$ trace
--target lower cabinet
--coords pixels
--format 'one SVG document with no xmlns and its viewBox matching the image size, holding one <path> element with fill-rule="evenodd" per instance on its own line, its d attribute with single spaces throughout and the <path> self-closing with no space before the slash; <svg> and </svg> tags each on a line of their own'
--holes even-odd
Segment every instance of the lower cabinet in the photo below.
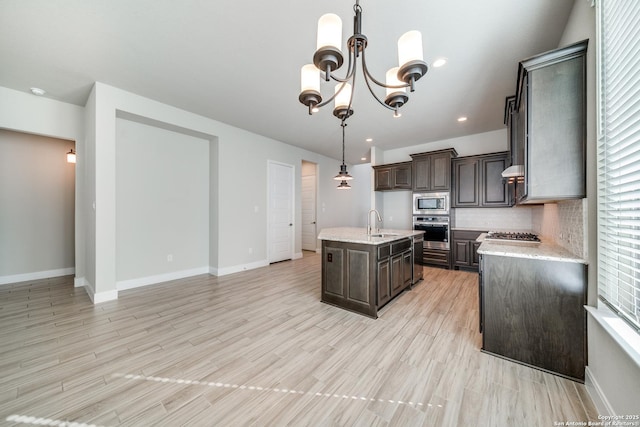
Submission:
<svg viewBox="0 0 640 427">
<path fill-rule="evenodd" d="M 321 300 L 326 303 L 372 317 L 377 317 L 377 310 L 411 285 L 413 268 L 413 254 L 412 241 L 409 237 L 378 245 L 363 244 L 324 240 L 322 244 L 322 279 Z"/>
<path fill-rule="evenodd" d="M 479 262 L 479 257 L 477 251 L 481 243 L 476 241 L 479 236 L 487 231 L 457 230 L 452 230 L 452 264 L 455 269 L 464 269 L 476 271 L 478 270 Z"/>
<path fill-rule="evenodd" d="M 483 351 L 576 380 L 585 381 L 586 346 L 586 288 L 587 266 L 583 263 L 542 260 L 483 254 L 480 263 L 480 326 L 483 334 L 482 343 Z"/>
</svg>

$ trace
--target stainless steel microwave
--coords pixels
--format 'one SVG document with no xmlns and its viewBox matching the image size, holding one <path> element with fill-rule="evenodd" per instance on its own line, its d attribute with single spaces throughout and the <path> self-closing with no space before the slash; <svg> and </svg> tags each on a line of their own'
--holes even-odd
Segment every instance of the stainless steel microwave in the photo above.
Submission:
<svg viewBox="0 0 640 427">
<path fill-rule="evenodd" d="M 449 193 L 447 192 L 432 192 L 428 193 L 413 193 L 413 215 L 448 215 L 450 206 Z"/>
</svg>

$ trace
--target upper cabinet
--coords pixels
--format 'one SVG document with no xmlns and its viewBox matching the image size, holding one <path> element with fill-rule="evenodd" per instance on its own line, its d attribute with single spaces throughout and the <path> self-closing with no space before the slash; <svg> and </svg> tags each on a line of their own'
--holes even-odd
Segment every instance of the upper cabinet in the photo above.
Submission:
<svg viewBox="0 0 640 427">
<path fill-rule="evenodd" d="M 403 162 L 401 163 L 389 164 L 385 165 L 373 166 L 375 177 L 375 191 L 406 190 L 411 190 L 412 186 L 412 162 Z"/>
<path fill-rule="evenodd" d="M 413 185 L 412 187 L 414 191 L 449 191 L 451 188 L 451 160 L 458 155 L 454 148 L 436 151 L 411 155 L 413 167 Z"/>
<path fill-rule="evenodd" d="M 586 194 L 586 159 L 585 150 L 586 128 L 586 55 L 588 40 L 562 48 L 544 53 L 520 62 L 518 74 L 517 94 L 509 116 L 510 132 L 515 138 L 511 152 L 514 170 L 520 166 L 520 176 L 516 178 L 516 194 L 518 203 L 542 203 L 567 199 L 584 198 Z"/>
<path fill-rule="evenodd" d="M 512 199 L 509 185 L 506 180 L 502 178 L 502 173 L 510 163 L 509 152 L 502 152 L 485 155 L 462 157 L 453 159 L 452 164 L 453 186 L 451 207 L 455 208 L 472 207 L 507 207 L 512 205 Z"/>
</svg>

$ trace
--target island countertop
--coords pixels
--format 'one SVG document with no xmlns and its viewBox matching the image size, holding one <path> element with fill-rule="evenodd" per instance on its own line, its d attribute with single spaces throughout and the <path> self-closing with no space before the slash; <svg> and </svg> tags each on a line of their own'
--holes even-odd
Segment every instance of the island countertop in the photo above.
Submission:
<svg viewBox="0 0 640 427">
<path fill-rule="evenodd" d="M 367 235 L 367 228 L 347 227 L 337 227 L 335 228 L 327 228 L 321 230 L 318 236 L 318 240 L 328 240 L 342 242 L 365 244 L 374 245 L 378 245 L 423 234 L 425 231 L 388 229 L 382 229 L 374 231 L 371 236 Z"/>
</svg>

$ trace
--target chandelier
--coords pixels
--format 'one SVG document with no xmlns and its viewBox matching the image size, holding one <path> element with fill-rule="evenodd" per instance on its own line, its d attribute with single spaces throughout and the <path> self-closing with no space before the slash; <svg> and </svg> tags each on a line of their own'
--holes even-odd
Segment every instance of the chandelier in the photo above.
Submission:
<svg viewBox="0 0 640 427">
<path fill-rule="evenodd" d="M 415 82 L 428 72 L 428 65 L 423 61 L 422 36 L 419 31 L 410 31 L 401 36 L 398 41 L 398 51 L 399 67 L 394 67 L 387 71 L 384 84 L 372 76 L 367 67 L 365 55 L 368 38 L 361 33 L 362 21 L 362 9 L 357 0 L 354 6 L 354 34 L 347 40 L 348 54 L 348 64 L 345 78 L 341 78 L 332 73 L 343 65 L 344 59 L 341 49 L 342 37 L 342 22 L 339 16 L 332 14 L 322 15 L 318 22 L 317 49 L 313 57 L 313 64 L 304 65 L 301 70 L 301 92 L 298 100 L 308 108 L 310 115 L 329 103 L 335 100 L 333 115 L 343 121 L 353 114 L 352 103 L 356 77 L 357 59 L 361 57 L 362 71 L 366 85 L 373 97 L 383 106 L 394 111 L 394 117 L 400 117 L 398 110 L 408 101 L 406 87 L 413 93 Z M 324 102 L 320 91 L 321 72 L 326 83 L 332 79 L 338 83 L 332 96 Z M 386 89 L 386 96 L 383 101 L 373 90 L 372 83 Z"/>
<path fill-rule="evenodd" d="M 354 178 L 347 172 L 347 167 L 345 163 L 345 128 L 347 125 L 344 118 L 341 122 L 342 132 L 342 163 L 340 167 L 340 172 L 333 179 L 341 181 L 337 188 L 340 189 L 351 189 L 351 186 L 346 182 Z"/>
</svg>

